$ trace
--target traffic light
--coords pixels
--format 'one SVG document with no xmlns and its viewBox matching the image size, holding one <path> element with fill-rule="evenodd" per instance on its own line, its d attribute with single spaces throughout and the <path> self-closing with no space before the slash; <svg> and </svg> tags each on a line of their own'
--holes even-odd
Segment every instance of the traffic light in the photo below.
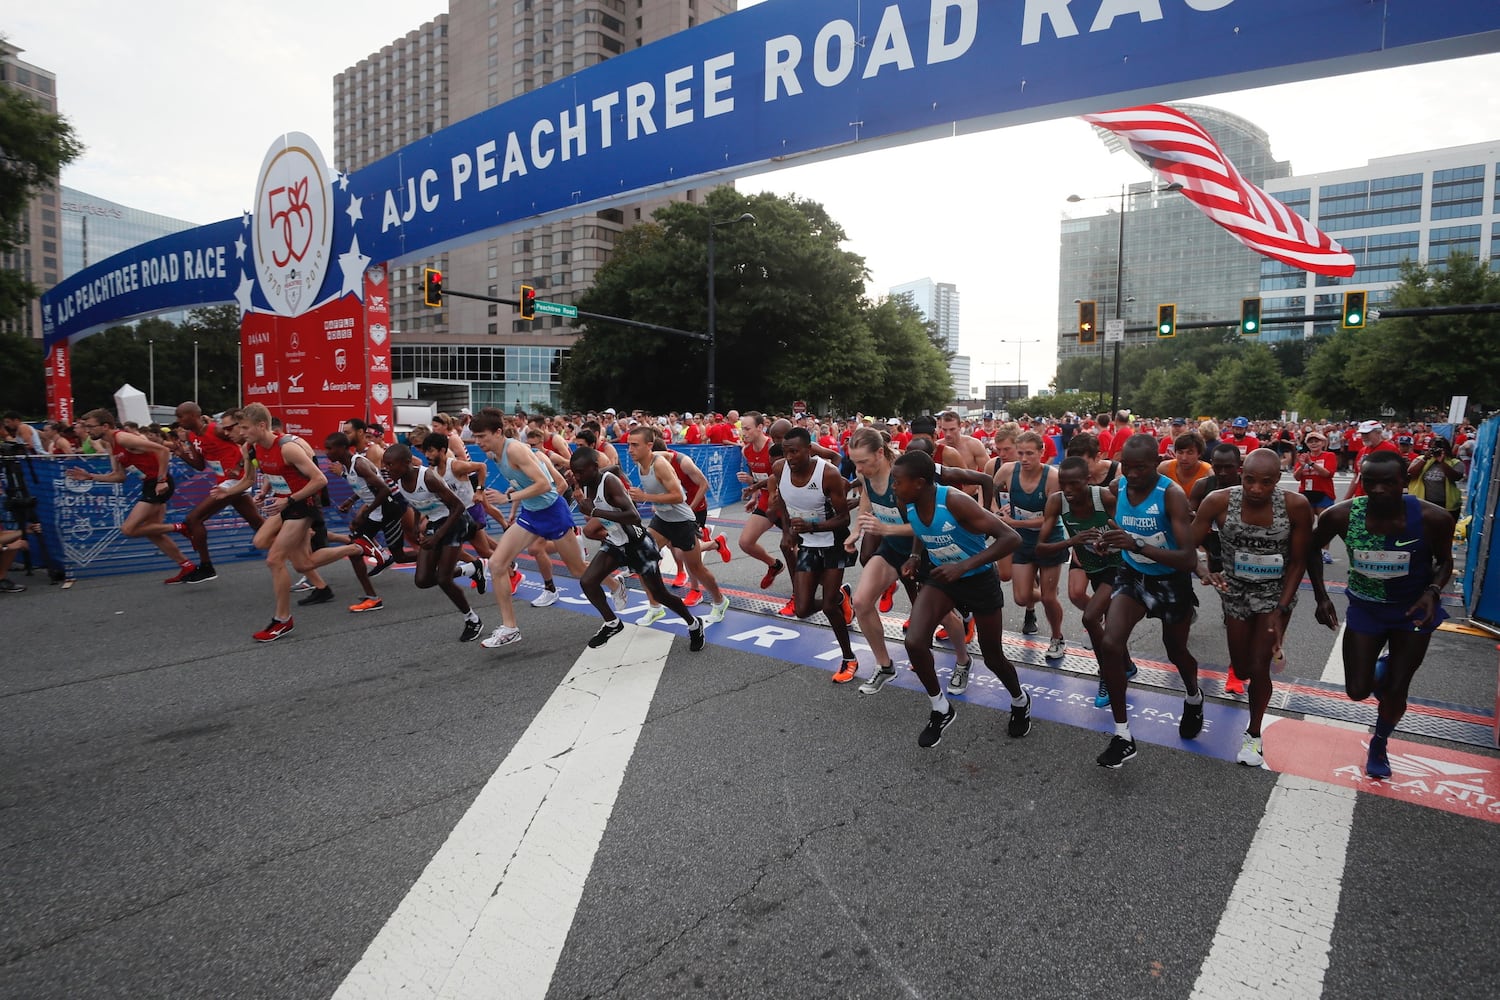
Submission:
<svg viewBox="0 0 1500 1000">
<path fill-rule="evenodd" d="M 1096 301 L 1080 301 L 1078 319 L 1078 339 L 1080 344 L 1092 344 L 1096 342 L 1097 332 L 1096 320 L 1097 310 Z"/>
<path fill-rule="evenodd" d="M 534 320 L 536 296 L 534 287 L 526 284 L 521 284 L 519 295 L 519 311 L 521 320 Z"/>
<path fill-rule="evenodd" d="M 427 306 L 438 307 L 442 305 L 442 273 L 434 268 L 425 268 L 424 273 L 424 301 Z"/>
<path fill-rule="evenodd" d="M 1367 293 L 1363 291 L 1344 292 L 1342 316 L 1342 327 L 1346 329 L 1363 329 L 1366 323 L 1366 313 Z"/>
<path fill-rule="evenodd" d="M 1240 330 L 1242 335 L 1251 336 L 1258 335 L 1260 327 L 1261 299 L 1257 297 L 1242 299 Z"/>
<path fill-rule="evenodd" d="M 1176 304 L 1163 304 L 1158 307 L 1157 337 L 1161 339 L 1176 337 Z"/>
</svg>

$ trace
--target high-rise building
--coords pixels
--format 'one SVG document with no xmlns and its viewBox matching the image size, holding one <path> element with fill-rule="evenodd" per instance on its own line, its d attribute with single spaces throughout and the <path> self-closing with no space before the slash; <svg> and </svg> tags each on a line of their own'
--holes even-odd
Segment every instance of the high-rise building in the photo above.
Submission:
<svg viewBox="0 0 1500 1000">
<path fill-rule="evenodd" d="M 335 168 L 350 172 L 439 129 L 619 54 L 735 10 L 738 0 L 450 0 L 449 11 L 334 77 Z M 514 299 L 522 282 L 533 285 L 543 300 L 572 303 L 589 287 L 622 230 L 647 219 L 670 199 L 656 198 L 597 211 L 452 250 L 439 257 L 391 269 L 393 380 L 427 398 L 507 409 L 559 404 L 559 364 L 576 336 L 561 316 L 521 322 L 511 307 L 463 299 L 448 300 L 441 311 L 424 309 L 421 284 L 423 267 L 439 267 L 448 287 Z M 694 202 L 707 192 L 691 190 L 672 197 Z"/>
<path fill-rule="evenodd" d="M 1458 251 L 1489 260 L 1490 269 L 1500 271 L 1500 140 L 1379 158 L 1361 167 L 1279 179 L 1265 186 L 1267 191 L 1318 226 L 1354 256 L 1358 270 L 1349 278 L 1315 275 L 1264 257 L 1259 259 L 1263 340 L 1299 339 L 1334 332 L 1338 320 L 1310 324 L 1264 325 L 1270 318 L 1340 312 L 1344 290 L 1368 290 L 1370 307 L 1386 301 L 1400 280 L 1400 263 L 1409 259 L 1442 269 L 1449 255 Z"/>
<path fill-rule="evenodd" d="M 70 276 L 113 255 L 160 237 L 192 228 L 199 224 L 152 213 L 121 204 L 65 186 L 60 189 L 59 215 L 61 226 L 61 279 Z M 161 314 L 157 317 L 169 322 L 182 323 L 187 317 L 185 310 Z"/>
<path fill-rule="evenodd" d="M 1099 327 L 1115 316 L 1124 319 L 1127 327 L 1152 322 L 1159 304 L 1176 304 L 1178 323 L 1238 316 L 1242 299 L 1256 294 L 1260 281 L 1260 257 L 1234 239 L 1179 193 L 1162 191 L 1154 181 L 1128 185 L 1121 214 L 1119 197 L 1091 198 L 1096 192 L 1082 192 L 1080 199 L 1110 206 L 1103 214 L 1062 221 L 1058 295 L 1058 360 L 1103 352 L 1103 335 L 1095 345 L 1080 345 L 1076 336 L 1079 300 L 1096 302 Z M 1262 187 L 1291 173 L 1290 163 L 1273 158 L 1267 133 L 1240 117 L 1209 107 L 1177 103 L 1177 107 L 1201 123 L 1248 181 Z M 1127 333 L 1123 349 L 1154 342 L 1153 333 Z M 1121 148 L 1118 137 L 1105 133 L 1107 146 Z M 1089 385 L 1059 387 L 1094 389 Z"/>
<path fill-rule="evenodd" d="M 0 256 L 0 269 L 19 273 L 23 279 L 35 285 L 39 292 L 48 290 L 59 281 L 62 273 L 59 249 L 58 187 L 55 181 L 35 194 L 28 205 L 22 223 L 20 244 L 14 251 Z M 22 49 L 0 37 L 0 85 L 18 91 L 49 113 L 57 114 L 56 77 L 53 73 L 18 59 Z M 22 332 L 31 337 L 41 339 L 42 331 L 40 300 L 36 298 L 18 320 L 1 322 L 0 329 L 6 332 Z"/>
<path fill-rule="evenodd" d="M 959 292 L 954 284 L 934 282 L 930 277 L 893 286 L 888 290 L 891 297 L 905 297 L 918 309 L 927 321 L 936 325 L 938 340 L 951 355 L 949 365 L 952 399 L 968 399 L 972 394 L 970 356 L 960 354 L 960 304 Z"/>
</svg>

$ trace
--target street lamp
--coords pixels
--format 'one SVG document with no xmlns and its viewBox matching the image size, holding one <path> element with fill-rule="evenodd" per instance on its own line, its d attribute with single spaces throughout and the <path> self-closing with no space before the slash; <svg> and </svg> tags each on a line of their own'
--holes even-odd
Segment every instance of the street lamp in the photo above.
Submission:
<svg viewBox="0 0 1500 1000">
<path fill-rule="evenodd" d="M 747 222 L 755 224 L 755 217 L 747 212 L 734 219 L 717 222 L 710 221 L 707 236 L 707 294 L 708 302 L 707 331 L 709 340 L 707 370 L 707 413 L 712 414 L 716 409 L 716 304 L 715 281 L 715 230 L 720 227 L 729 226 Z"/>
<path fill-rule="evenodd" d="M 1017 348 L 1017 360 L 1016 383 L 1018 390 L 1022 380 L 1021 372 L 1022 354 L 1023 345 L 1043 343 L 1039 337 L 1035 339 L 1017 340 L 1001 340 L 994 342 L 1000 345 L 1009 345 L 1014 344 Z"/>
<path fill-rule="evenodd" d="M 1128 184 L 1122 184 L 1119 196 L 1119 209 L 1117 223 L 1117 259 L 1114 301 L 1114 319 L 1122 320 L 1123 252 Z M 1120 340 L 1115 340 L 1114 347 L 1111 416 L 1119 411 Z M 1155 187 L 1148 193 L 1168 193 L 1182 190 L 1182 183 L 1174 182 L 1168 185 Z M 1100 196 L 1090 199 L 1074 194 L 1067 197 L 1067 202 L 1074 203 L 1114 196 Z M 1103 393 L 1103 339 L 1100 343 L 1100 362 L 1101 366 L 1100 387 L 1101 398 Z"/>
</svg>

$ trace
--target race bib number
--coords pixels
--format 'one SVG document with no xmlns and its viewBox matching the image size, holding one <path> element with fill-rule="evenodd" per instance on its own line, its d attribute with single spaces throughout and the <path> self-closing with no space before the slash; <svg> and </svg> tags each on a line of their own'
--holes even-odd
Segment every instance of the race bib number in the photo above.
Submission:
<svg viewBox="0 0 1500 1000">
<path fill-rule="evenodd" d="M 1016 520 L 1040 520 L 1044 512 L 1032 510 L 1012 504 L 1012 518 Z"/>
<path fill-rule="evenodd" d="M 1351 557 L 1351 569 L 1369 578 L 1386 580 L 1400 578 L 1408 575 L 1410 570 L 1411 553 L 1406 551 L 1391 551 L 1379 550 L 1375 551 L 1355 550 Z"/>
<path fill-rule="evenodd" d="M 1242 552 L 1236 552 L 1233 575 L 1240 578 L 1252 580 L 1278 579 L 1282 577 L 1284 568 L 1284 557 L 1279 554 L 1258 554 Z"/>
<path fill-rule="evenodd" d="M 270 485 L 273 492 L 279 496 L 289 496 L 292 491 L 287 481 L 283 476 L 272 474 L 266 474 L 266 478 Z"/>
<path fill-rule="evenodd" d="M 1157 532 L 1148 536 L 1138 536 L 1144 545 L 1159 547 L 1167 547 L 1167 540 L 1165 532 Z M 1132 561 L 1139 564 L 1145 564 L 1156 565 L 1156 561 L 1133 551 L 1129 551 L 1129 556 Z"/>
<path fill-rule="evenodd" d="M 928 555 L 932 562 L 936 564 L 953 563 L 960 561 L 967 557 L 962 547 L 956 544 L 949 544 L 927 549 Z"/>
</svg>

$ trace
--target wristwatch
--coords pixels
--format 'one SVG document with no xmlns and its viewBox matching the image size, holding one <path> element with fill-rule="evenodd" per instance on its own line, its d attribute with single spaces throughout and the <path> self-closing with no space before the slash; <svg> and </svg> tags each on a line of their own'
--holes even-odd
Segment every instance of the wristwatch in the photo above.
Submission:
<svg viewBox="0 0 1500 1000">
<path fill-rule="evenodd" d="M 1290 614 L 1293 609 L 1293 605 L 1289 604 L 1278 604 L 1276 608 L 1277 612 L 1283 614 Z"/>
<path fill-rule="evenodd" d="M 1145 545 L 1142 539 L 1138 536 L 1133 536 L 1133 553 L 1138 554 L 1144 553 L 1143 552 Z"/>
</svg>

